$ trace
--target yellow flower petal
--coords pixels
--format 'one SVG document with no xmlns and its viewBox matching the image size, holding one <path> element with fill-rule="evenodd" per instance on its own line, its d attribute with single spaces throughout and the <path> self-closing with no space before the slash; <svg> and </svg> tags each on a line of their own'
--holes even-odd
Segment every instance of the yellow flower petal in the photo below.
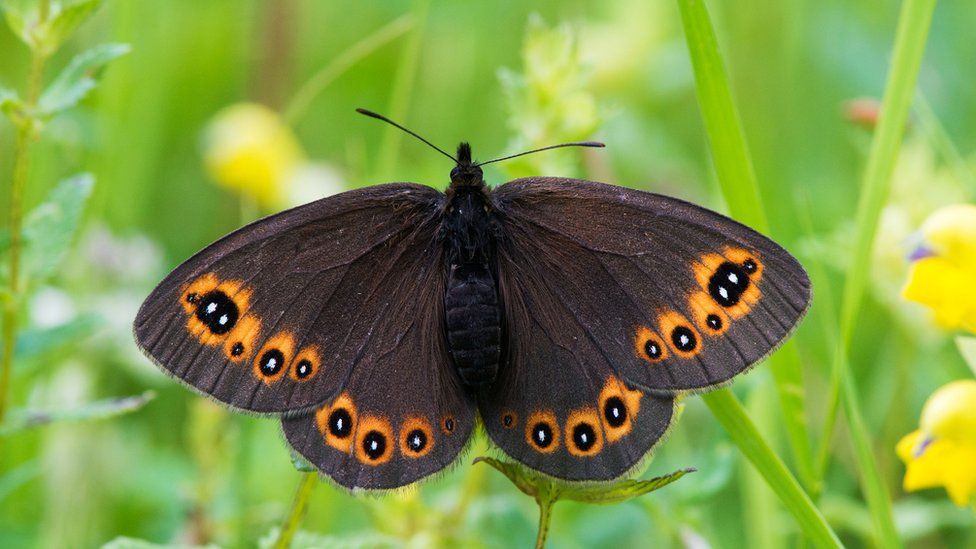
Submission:
<svg viewBox="0 0 976 549">
<path fill-rule="evenodd" d="M 937 323 L 946 328 L 969 328 L 976 327 L 976 292 L 971 291 L 976 285 L 976 271 L 969 273 L 941 256 L 924 258 L 916 261 L 911 266 L 906 284 L 902 291 L 903 298 L 929 306 L 935 314 Z"/>
<path fill-rule="evenodd" d="M 969 504 L 976 492 L 976 443 L 972 444 L 955 444 L 946 451 L 946 455 L 942 463 L 943 471 L 943 482 L 950 497 L 957 506 L 965 506 Z"/>
<path fill-rule="evenodd" d="M 942 387 L 930 396 L 923 409 L 920 422 L 920 426 L 922 431 L 938 438 L 951 440 L 961 444 L 971 442 L 976 445 L 976 380 L 961 380 L 952 382 Z M 976 470 L 976 460 L 972 467 Z"/>
<path fill-rule="evenodd" d="M 960 268 L 976 276 L 976 205 L 968 204 L 956 204 L 939 209 L 926 220 L 921 231 L 927 244 L 935 253 L 953 263 Z"/>
<path fill-rule="evenodd" d="M 906 492 L 943 485 L 954 503 L 961 506 L 969 505 L 976 493 L 976 380 L 963 380 L 950 383 L 937 390 L 928 400 L 922 412 L 921 429 L 908 434 L 899 441 L 896 450 L 899 457 L 907 465 L 903 484 Z"/>
</svg>

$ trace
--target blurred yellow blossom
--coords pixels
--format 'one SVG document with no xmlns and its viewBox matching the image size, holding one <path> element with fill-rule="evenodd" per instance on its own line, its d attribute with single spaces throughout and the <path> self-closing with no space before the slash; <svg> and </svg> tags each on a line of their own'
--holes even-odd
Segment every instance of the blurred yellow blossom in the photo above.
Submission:
<svg viewBox="0 0 976 549">
<path fill-rule="evenodd" d="M 287 202 L 289 181 L 303 161 L 304 155 L 301 146 L 292 131 L 277 112 L 262 105 L 251 103 L 239 103 L 228 107 L 217 113 L 206 129 L 204 144 L 204 154 L 206 166 L 212 177 L 221 185 L 251 197 L 264 207 L 279 207 Z"/>
<path fill-rule="evenodd" d="M 947 328 L 963 328 L 976 333 L 976 293 L 972 292 L 976 284 L 976 205 L 958 204 L 939 209 L 926 220 L 921 231 L 923 241 L 912 255 L 913 262 L 902 294 L 906 299 L 924 304 L 932 309 L 939 324 Z"/>
<path fill-rule="evenodd" d="M 976 492 L 976 380 L 963 380 L 947 384 L 931 395 L 923 408 L 919 429 L 905 436 L 897 445 L 897 452 L 907 468 L 904 480 L 904 490 L 911 491 L 939 486 L 944 486 L 953 502 L 960 506 L 968 505 Z"/>
</svg>

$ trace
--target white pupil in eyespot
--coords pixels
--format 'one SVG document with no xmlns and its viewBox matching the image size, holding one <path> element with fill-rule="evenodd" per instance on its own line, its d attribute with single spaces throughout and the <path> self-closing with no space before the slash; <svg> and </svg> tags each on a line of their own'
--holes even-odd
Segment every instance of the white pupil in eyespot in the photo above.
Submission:
<svg viewBox="0 0 976 549">
<path fill-rule="evenodd" d="M 736 274 L 734 273 L 729 273 L 728 276 L 728 280 L 734 284 L 738 284 L 738 278 Z"/>
<path fill-rule="evenodd" d="M 209 315 L 215 312 L 218 306 L 217 303 L 212 301 L 208 305 L 206 311 Z"/>
</svg>

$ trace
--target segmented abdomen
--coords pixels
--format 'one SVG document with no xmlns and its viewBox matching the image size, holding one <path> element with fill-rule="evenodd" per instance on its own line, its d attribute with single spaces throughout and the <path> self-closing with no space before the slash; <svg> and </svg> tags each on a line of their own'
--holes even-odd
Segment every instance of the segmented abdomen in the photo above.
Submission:
<svg viewBox="0 0 976 549">
<path fill-rule="evenodd" d="M 486 265 L 474 263 L 455 266 L 449 275 L 445 303 L 449 346 L 455 365 L 462 380 L 466 385 L 476 388 L 490 385 L 496 377 L 501 353 L 500 311 L 494 278 Z"/>
</svg>

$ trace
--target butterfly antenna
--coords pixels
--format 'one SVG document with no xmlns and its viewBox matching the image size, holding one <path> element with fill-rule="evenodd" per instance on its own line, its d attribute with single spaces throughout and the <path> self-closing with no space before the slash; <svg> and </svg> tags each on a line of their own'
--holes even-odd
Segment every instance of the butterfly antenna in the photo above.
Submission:
<svg viewBox="0 0 976 549">
<path fill-rule="evenodd" d="M 548 150 L 566 147 L 581 147 L 602 148 L 606 146 L 603 142 L 588 141 L 582 142 L 572 142 L 554 145 L 506 156 L 478 163 L 476 166 L 480 166 L 531 154 Z"/>
<path fill-rule="evenodd" d="M 452 160 L 457 164 L 459 161 L 453 156 L 430 142 L 416 133 L 410 130 L 390 119 L 384 116 L 369 110 L 357 107 L 356 112 L 385 122 L 395 127 L 416 138 Z"/>
</svg>

